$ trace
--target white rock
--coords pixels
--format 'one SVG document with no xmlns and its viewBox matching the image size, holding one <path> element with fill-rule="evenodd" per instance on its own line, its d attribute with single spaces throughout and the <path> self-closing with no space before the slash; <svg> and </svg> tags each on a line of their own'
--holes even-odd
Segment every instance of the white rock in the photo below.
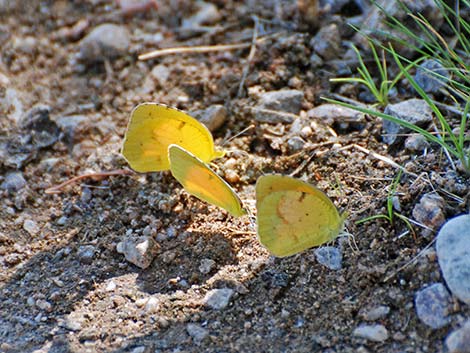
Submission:
<svg viewBox="0 0 470 353">
<path fill-rule="evenodd" d="M 367 321 L 375 321 L 384 317 L 388 315 L 390 311 L 390 307 L 388 306 L 380 305 L 363 312 L 361 316 Z"/>
<path fill-rule="evenodd" d="M 207 330 L 199 325 L 193 323 L 189 323 L 186 328 L 188 333 L 193 339 L 196 343 L 199 343 L 207 337 L 209 333 L 208 330 Z"/>
<path fill-rule="evenodd" d="M 115 282 L 111 280 L 111 282 L 110 280 L 106 286 L 106 291 L 111 292 L 115 290 L 117 286 Z"/>
<path fill-rule="evenodd" d="M 128 238 L 117 244 L 116 249 L 120 253 L 124 254 L 126 260 L 143 269 L 149 267 L 155 256 L 158 253 L 159 247 L 158 243 L 151 237 L 144 237 L 146 236 L 138 238 Z"/>
<path fill-rule="evenodd" d="M 145 305 L 145 310 L 150 313 L 154 313 L 158 311 L 160 307 L 160 301 L 155 297 L 150 297 Z"/>
<path fill-rule="evenodd" d="M 214 267 L 216 263 L 214 260 L 210 259 L 202 259 L 199 267 L 199 271 L 203 274 L 207 274 L 211 272 Z"/>
<path fill-rule="evenodd" d="M 381 342 L 385 341 L 388 337 L 388 332 L 386 328 L 382 325 L 370 325 L 362 324 L 356 328 L 353 332 L 353 335 L 359 337 L 372 341 L 377 342 Z"/>
<path fill-rule="evenodd" d="M 222 16 L 219 11 L 216 5 L 211 3 L 202 1 L 195 2 L 198 7 L 198 11 L 192 16 L 188 18 L 183 20 L 182 27 L 185 28 L 198 27 L 204 25 L 208 25 L 217 23 L 221 18 Z"/>
<path fill-rule="evenodd" d="M 37 223 L 34 221 L 30 219 L 26 219 L 23 223 L 23 229 L 27 231 L 31 236 L 33 236 L 39 233 L 40 229 Z"/>
<path fill-rule="evenodd" d="M 214 289 L 208 292 L 205 296 L 203 300 L 204 303 L 213 309 L 215 309 L 219 310 L 225 308 L 228 304 L 234 292 L 232 289 L 227 288 L 224 288 L 220 289 Z"/>
<path fill-rule="evenodd" d="M 144 346 L 139 346 L 134 348 L 129 352 L 132 353 L 144 353 L 146 351 L 146 347 Z"/>
<path fill-rule="evenodd" d="M 169 78 L 170 74 L 170 70 L 167 65 L 160 64 L 155 66 L 154 66 L 151 72 L 151 74 L 158 82 L 161 86 L 164 86 L 167 82 Z"/>
</svg>

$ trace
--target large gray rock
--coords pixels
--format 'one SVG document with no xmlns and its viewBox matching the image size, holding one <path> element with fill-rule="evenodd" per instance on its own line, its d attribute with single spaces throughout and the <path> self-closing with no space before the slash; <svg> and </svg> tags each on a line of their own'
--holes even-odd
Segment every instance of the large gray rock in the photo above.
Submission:
<svg viewBox="0 0 470 353">
<path fill-rule="evenodd" d="M 466 214 L 461 216 L 456 217 L 450 220 L 442 227 L 437 236 L 436 247 L 439 265 L 447 285 L 452 293 L 463 302 L 470 305 L 470 215 Z"/>
</svg>

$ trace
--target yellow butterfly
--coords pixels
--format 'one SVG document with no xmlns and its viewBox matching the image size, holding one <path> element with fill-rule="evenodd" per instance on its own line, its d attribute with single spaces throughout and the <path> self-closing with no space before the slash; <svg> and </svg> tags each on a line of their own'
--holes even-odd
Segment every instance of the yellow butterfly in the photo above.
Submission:
<svg viewBox="0 0 470 353">
<path fill-rule="evenodd" d="M 321 191 L 312 185 L 291 177 L 279 175 L 267 175 L 259 178 L 256 185 L 257 229 L 259 240 L 274 256 L 283 257 L 295 254 L 314 246 L 318 246 L 334 239 L 342 231 L 345 215 L 340 215 L 332 201 Z"/>
<path fill-rule="evenodd" d="M 122 154 L 134 171 L 143 172 L 161 171 L 170 169 L 168 157 L 168 145 L 177 144 L 207 163 L 224 155 L 224 151 L 215 148 L 212 136 L 208 129 L 197 120 L 180 110 L 156 103 L 144 103 L 139 105 L 132 111 L 122 149 Z"/>
<path fill-rule="evenodd" d="M 239 198 L 235 192 L 226 181 L 219 176 L 202 161 L 185 149 L 178 145 L 173 144 L 169 146 L 168 152 L 170 163 L 170 169 L 172 174 L 184 188 L 188 193 L 202 200 L 220 207 L 226 210 L 235 217 L 243 216 L 248 212 L 243 208 Z"/>
</svg>

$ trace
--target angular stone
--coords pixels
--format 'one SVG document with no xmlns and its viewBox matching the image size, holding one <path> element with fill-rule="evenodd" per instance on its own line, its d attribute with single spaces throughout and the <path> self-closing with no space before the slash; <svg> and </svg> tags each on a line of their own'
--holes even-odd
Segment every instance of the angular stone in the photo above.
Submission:
<svg viewBox="0 0 470 353">
<path fill-rule="evenodd" d="M 318 262 L 324 266 L 332 270 L 340 270 L 342 267 L 342 256 L 341 252 L 338 248 L 331 246 L 323 246 L 315 249 L 315 255 Z"/>
<path fill-rule="evenodd" d="M 151 237 L 146 237 L 145 236 L 138 238 L 128 238 L 117 244 L 116 250 L 120 253 L 124 254 L 126 260 L 143 269 L 149 267 L 153 260 L 159 249 L 158 243 Z"/>
<path fill-rule="evenodd" d="M 304 94 L 301 90 L 280 90 L 278 91 L 265 92 L 261 95 L 257 108 L 297 114 L 300 112 L 302 100 L 303 100 Z"/>
<path fill-rule="evenodd" d="M 423 99 L 411 99 L 395 104 L 390 104 L 385 108 L 384 113 L 420 127 L 424 127 L 428 124 L 432 122 L 432 111 L 428 104 Z M 383 119 L 383 129 L 385 134 L 383 138 L 384 142 L 390 145 L 396 145 L 401 144 L 404 140 L 404 135 L 410 132 L 410 130 L 396 123 Z"/>
<path fill-rule="evenodd" d="M 234 292 L 232 289 L 227 288 L 223 288 L 221 289 L 214 289 L 208 292 L 205 296 L 203 300 L 204 303 L 213 309 L 219 310 L 225 308 L 228 304 Z"/>
</svg>

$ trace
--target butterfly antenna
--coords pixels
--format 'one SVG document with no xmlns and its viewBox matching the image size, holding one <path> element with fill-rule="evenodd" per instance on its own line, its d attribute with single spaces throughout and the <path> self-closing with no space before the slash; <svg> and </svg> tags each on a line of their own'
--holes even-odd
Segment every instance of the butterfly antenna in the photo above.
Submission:
<svg viewBox="0 0 470 353">
<path fill-rule="evenodd" d="M 351 233 L 346 230 L 343 230 L 339 235 L 339 237 L 347 237 L 349 246 L 354 253 L 359 253 L 359 248 L 355 239 L 355 236 Z"/>
<path fill-rule="evenodd" d="M 244 129 L 233 136 L 229 138 L 225 138 L 223 142 L 222 141 L 222 146 L 226 145 L 229 142 L 241 135 L 242 135 L 250 130 L 255 128 L 255 126 L 254 124 L 250 124 L 249 126 Z"/>
</svg>

